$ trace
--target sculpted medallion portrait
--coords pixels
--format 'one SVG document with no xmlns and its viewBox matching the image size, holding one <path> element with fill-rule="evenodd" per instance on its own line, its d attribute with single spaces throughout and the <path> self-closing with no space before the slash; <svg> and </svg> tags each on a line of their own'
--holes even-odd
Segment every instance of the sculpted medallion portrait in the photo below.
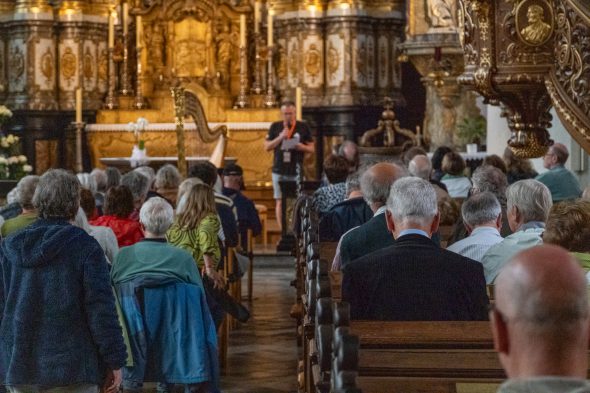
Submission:
<svg viewBox="0 0 590 393">
<path fill-rule="evenodd" d="M 517 10 L 517 29 L 521 40 L 527 44 L 534 46 L 542 45 L 548 41 L 553 32 L 553 15 L 550 6 L 544 2 L 523 1 L 519 6 Z"/>
</svg>

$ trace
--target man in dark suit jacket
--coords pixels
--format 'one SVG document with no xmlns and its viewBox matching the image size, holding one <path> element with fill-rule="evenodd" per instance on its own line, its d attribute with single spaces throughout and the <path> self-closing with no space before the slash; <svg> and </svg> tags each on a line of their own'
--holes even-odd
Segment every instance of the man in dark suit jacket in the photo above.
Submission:
<svg viewBox="0 0 590 393">
<path fill-rule="evenodd" d="M 386 203 L 393 183 L 407 174 L 406 170 L 402 167 L 395 164 L 387 163 L 382 162 L 374 165 L 367 170 L 361 177 L 361 189 L 364 197 L 374 214 L 372 218 L 364 224 L 344 234 L 340 242 L 340 249 L 341 267 L 356 259 L 371 252 L 393 244 L 394 240 L 387 228 L 384 212 Z"/>
<path fill-rule="evenodd" d="M 356 319 L 379 320 L 486 320 L 488 300 L 482 264 L 437 247 L 430 237 L 438 229 L 439 217 L 435 190 L 427 181 L 416 178 L 404 178 L 394 182 L 388 201 L 385 217 L 388 229 L 396 240 L 394 245 L 382 249 L 360 258 L 343 267 L 343 299 L 351 304 L 351 318 Z"/>
</svg>

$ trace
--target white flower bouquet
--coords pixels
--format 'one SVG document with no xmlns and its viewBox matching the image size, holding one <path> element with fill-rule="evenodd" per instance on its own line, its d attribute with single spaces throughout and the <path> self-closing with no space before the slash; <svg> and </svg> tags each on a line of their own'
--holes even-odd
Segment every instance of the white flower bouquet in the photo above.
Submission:
<svg viewBox="0 0 590 393">
<path fill-rule="evenodd" d="M 12 111 L 9 110 L 6 106 L 2 105 L 0 105 L 0 125 L 6 123 L 13 115 Z"/>
</svg>

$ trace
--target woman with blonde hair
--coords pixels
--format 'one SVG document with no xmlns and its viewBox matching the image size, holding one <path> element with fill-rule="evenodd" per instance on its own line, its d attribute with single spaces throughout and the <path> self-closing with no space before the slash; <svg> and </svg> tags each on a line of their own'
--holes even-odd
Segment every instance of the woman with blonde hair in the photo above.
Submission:
<svg viewBox="0 0 590 393">
<path fill-rule="evenodd" d="M 215 287 L 222 288 L 225 284 L 222 276 L 217 270 L 217 266 L 221 259 L 221 251 L 218 239 L 218 234 L 220 227 L 220 222 L 216 211 L 213 190 L 205 184 L 194 184 L 188 191 L 181 195 L 178 204 L 174 223 L 167 233 L 168 242 L 190 252 L 201 270 L 213 283 Z"/>
</svg>

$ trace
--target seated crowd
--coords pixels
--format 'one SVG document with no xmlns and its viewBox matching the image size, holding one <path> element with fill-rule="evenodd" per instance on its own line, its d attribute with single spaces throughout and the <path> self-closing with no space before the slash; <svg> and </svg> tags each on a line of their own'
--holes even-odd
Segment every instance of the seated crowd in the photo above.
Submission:
<svg viewBox="0 0 590 393">
<path fill-rule="evenodd" d="M 166 164 L 156 172 L 150 167 L 140 167 L 123 175 L 114 168 L 73 175 L 63 170 L 50 170 L 41 176 L 26 176 L 19 181 L 6 206 L 0 211 L 2 240 L 0 253 L 0 391 L 23 392 L 57 391 L 62 392 L 116 392 L 121 385 L 126 391 L 140 391 L 144 381 L 157 382 L 158 392 L 168 392 L 176 385 L 183 385 L 187 392 L 218 392 L 217 332 L 225 315 L 223 304 L 218 303 L 215 293 L 226 289 L 225 277 L 219 271 L 224 262 L 223 257 L 250 229 L 255 236 L 261 232 L 261 225 L 253 203 L 243 193 L 242 169 L 236 164 L 225 168 L 225 189 L 214 165 L 204 162 L 191 167 L 189 178 L 183 180 L 176 167 Z"/>
<path fill-rule="evenodd" d="M 177 384 L 192 392 L 218 392 L 217 336 L 225 311 L 212 293 L 227 286 L 220 269 L 229 247 L 246 246 L 247 233 L 259 234 L 262 228 L 253 203 L 243 193 L 243 169 L 233 163 L 223 169 L 223 181 L 214 165 L 204 162 L 191 167 L 185 180 L 171 164 L 157 170 L 142 166 L 123 175 L 113 167 L 75 176 L 63 170 L 50 170 L 41 176 L 24 176 L 0 211 L 2 243 L 0 249 L 0 391 L 3 384 L 12 392 L 47 391 L 54 386 L 67 393 L 132 391 L 140 391 L 145 381 L 157 382 L 157 392 L 168 392 Z M 590 392 L 586 382 L 589 311 L 583 270 L 590 276 L 590 201 L 583 199 L 580 186 L 564 167 L 568 150 L 558 143 L 552 147 L 543 160 L 548 172 L 538 176 L 526 161 L 510 155 L 490 157 L 468 177 L 462 156 L 446 146 L 435 151 L 431 160 L 423 149 L 414 148 L 400 161 L 360 165 L 355 144 L 347 142 L 325 159 L 325 184 L 314 193 L 312 205 L 320 217 L 320 241 L 338 242 L 331 270 L 342 272 L 342 299 L 350 304 L 351 319 L 412 321 L 462 321 L 491 319 L 497 351 L 510 380 L 501 388 L 503 392 L 562 391 Z M 486 284 L 494 284 L 496 300 L 491 312 Z M 567 360 L 579 363 L 567 371 L 557 363 Z M 569 342 L 561 345 L 560 334 Z"/>
</svg>

